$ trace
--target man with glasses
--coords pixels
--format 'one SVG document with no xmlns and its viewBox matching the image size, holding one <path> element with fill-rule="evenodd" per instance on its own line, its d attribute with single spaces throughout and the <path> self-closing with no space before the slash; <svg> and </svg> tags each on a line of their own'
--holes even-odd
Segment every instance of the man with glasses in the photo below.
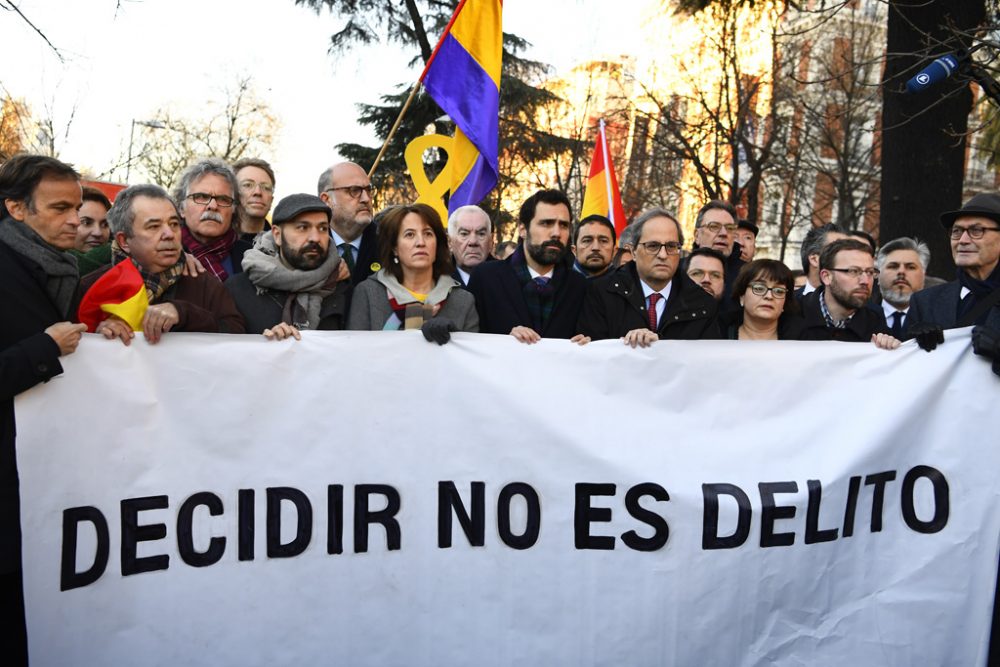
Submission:
<svg viewBox="0 0 1000 667">
<path fill-rule="evenodd" d="M 724 293 L 730 293 L 735 278 L 745 263 L 741 258 L 742 249 L 736 242 L 738 213 L 730 203 L 719 200 L 711 200 L 700 209 L 696 218 L 694 242 L 694 248 L 711 248 L 722 254 L 726 261 L 725 271 L 726 279 L 724 286 Z M 684 269 L 686 272 L 686 261 Z"/>
<path fill-rule="evenodd" d="M 928 288 L 912 295 L 906 335 L 916 339 L 922 348 L 930 351 L 943 341 L 943 329 L 959 328 L 972 325 L 979 325 L 974 331 L 973 341 L 975 352 L 993 358 L 1000 356 L 997 340 L 1000 329 L 1000 230 L 1000 194 L 984 193 L 973 196 L 959 211 L 947 212 L 941 215 L 942 224 L 949 230 L 952 253 L 957 269 L 957 280 L 946 284 Z M 995 372 L 1000 365 L 994 364 Z"/>
<path fill-rule="evenodd" d="M 252 243 L 258 234 L 271 228 L 266 219 L 271 209 L 274 197 L 275 175 L 269 163 L 259 158 L 242 158 L 234 163 L 233 167 L 238 183 L 241 208 L 239 222 L 239 237 Z"/>
<path fill-rule="evenodd" d="M 331 235 L 340 255 L 344 260 L 351 272 L 352 284 L 356 285 L 380 268 L 377 260 L 376 225 L 372 224 L 373 218 L 373 190 L 367 173 L 357 163 L 343 162 L 331 166 L 320 175 L 318 182 L 318 196 L 331 208 Z"/>
<path fill-rule="evenodd" d="M 878 275 L 874 262 L 874 252 L 869 244 L 856 239 L 842 239 L 832 242 L 821 250 L 819 261 L 821 288 L 802 297 L 802 306 L 804 322 L 798 340 L 834 340 L 850 342 L 871 342 L 876 334 L 889 334 L 883 313 L 866 307 Z"/>
<path fill-rule="evenodd" d="M 486 261 L 492 261 L 491 253 L 493 246 L 492 225 L 488 214 L 476 205 L 466 205 L 458 208 L 450 214 L 448 222 L 448 232 L 449 244 L 455 265 L 452 277 L 459 281 L 463 287 L 467 286 L 473 269 Z"/>
<path fill-rule="evenodd" d="M 235 172 L 223 161 L 216 158 L 208 158 L 196 162 L 183 172 L 174 194 L 174 199 L 183 218 L 182 241 L 184 249 L 195 256 L 209 272 L 223 283 L 229 276 L 242 272 L 241 262 L 244 254 L 253 244 L 239 238 L 238 232 L 234 227 L 234 214 L 238 214 L 238 186 Z"/>
<path fill-rule="evenodd" d="M 686 272 L 689 278 L 698 284 L 718 302 L 722 301 L 724 296 L 725 274 L 725 259 L 722 254 L 713 248 L 699 247 L 692 251 L 688 258 Z"/>
<path fill-rule="evenodd" d="M 634 261 L 625 264 L 614 272 L 591 283 L 578 325 L 579 332 L 595 340 L 619 338 L 632 347 L 646 347 L 661 339 L 698 339 L 719 337 L 715 299 L 678 269 L 683 238 L 680 225 L 672 214 L 661 208 L 644 211 L 632 224 L 637 240 L 634 252 Z"/>
</svg>

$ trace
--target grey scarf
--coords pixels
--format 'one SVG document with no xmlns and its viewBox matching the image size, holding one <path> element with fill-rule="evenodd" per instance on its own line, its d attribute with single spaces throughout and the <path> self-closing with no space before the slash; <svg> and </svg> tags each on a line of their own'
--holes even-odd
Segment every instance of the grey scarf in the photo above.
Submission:
<svg viewBox="0 0 1000 667">
<path fill-rule="evenodd" d="M 16 252 L 30 261 L 40 266 L 46 275 L 45 291 L 58 309 L 61 315 L 70 319 L 76 313 L 70 313 L 79 282 L 78 267 L 74 256 L 45 242 L 37 232 L 26 224 L 9 217 L 0 220 L 0 240 Z"/>
<path fill-rule="evenodd" d="M 337 268 L 341 259 L 333 247 L 324 263 L 314 270 L 299 270 L 288 267 L 281 260 L 272 234 L 267 233 L 257 236 L 253 248 L 245 252 L 242 262 L 243 269 L 259 294 L 269 290 L 287 293 L 282 316 L 283 321 L 302 329 L 314 329 L 319 325 L 320 311 L 323 299 L 333 293 L 336 287 Z"/>
<path fill-rule="evenodd" d="M 395 299 L 398 304 L 417 303 L 417 299 L 390 273 L 384 269 L 380 269 L 376 275 L 376 280 L 385 286 L 389 295 Z M 451 290 L 461 285 L 449 275 L 441 275 L 435 285 L 425 299 L 424 304 L 428 306 L 435 306 L 446 300 Z"/>
</svg>

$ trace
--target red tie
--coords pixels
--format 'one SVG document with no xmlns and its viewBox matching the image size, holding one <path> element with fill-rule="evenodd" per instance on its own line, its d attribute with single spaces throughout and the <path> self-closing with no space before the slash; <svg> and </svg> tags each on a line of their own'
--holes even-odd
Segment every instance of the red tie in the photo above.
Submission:
<svg viewBox="0 0 1000 667">
<path fill-rule="evenodd" d="M 656 305 L 663 295 L 654 292 L 649 295 L 648 300 L 649 301 L 648 308 L 648 324 L 651 331 L 657 331 L 657 322 Z"/>
</svg>

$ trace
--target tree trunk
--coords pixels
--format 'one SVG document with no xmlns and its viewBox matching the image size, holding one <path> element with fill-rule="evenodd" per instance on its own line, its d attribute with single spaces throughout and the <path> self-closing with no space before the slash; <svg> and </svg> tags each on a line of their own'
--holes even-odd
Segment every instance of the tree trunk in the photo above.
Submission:
<svg viewBox="0 0 1000 667">
<path fill-rule="evenodd" d="M 924 0 L 893 0 L 888 7 L 887 54 L 882 118 L 883 124 L 880 239 L 883 243 L 901 236 L 918 236 L 931 247 L 932 257 L 928 273 L 949 279 L 955 273 L 948 240 L 939 222 L 939 213 L 960 208 L 962 200 L 968 116 L 971 110 L 972 96 L 967 83 L 949 80 L 915 95 L 904 93 L 905 82 L 932 59 L 962 47 L 942 25 L 951 20 L 958 29 L 972 29 L 985 19 L 985 0 L 951 0 L 947 2 L 928 2 Z M 928 42 L 946 42 L 946 46 L 927 49 Z"/>
</svg>

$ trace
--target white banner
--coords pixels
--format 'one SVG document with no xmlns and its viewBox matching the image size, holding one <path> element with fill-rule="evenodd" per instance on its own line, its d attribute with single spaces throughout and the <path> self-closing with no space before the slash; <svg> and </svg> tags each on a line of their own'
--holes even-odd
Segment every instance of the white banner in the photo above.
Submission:
<svg viewBox="0 0 1000 667">
<path fill-rule="evenodd" d="M 305 333 L 302 341 L 266 342 L 261 337 L 169 334 L 155 347 L 138 338 L 130 347 L 88 335 L 58 377 L 17 400 L 27 621 L 32 665 L 430 665 L 981 664 L 985 662 L 1000 539 L 1000 454 L 994 425 L 1000 380 L 972 353 L 966 329 L 929 355 L 911 343 L 892 353 L 861 344 L 808 343 L 661 342 L 641 351 L 610 341 L 579 347 L 560 340 L 525 346 L 508 337 L 460 334 L 441 348 L 412 333 Z"/>
</svg>

